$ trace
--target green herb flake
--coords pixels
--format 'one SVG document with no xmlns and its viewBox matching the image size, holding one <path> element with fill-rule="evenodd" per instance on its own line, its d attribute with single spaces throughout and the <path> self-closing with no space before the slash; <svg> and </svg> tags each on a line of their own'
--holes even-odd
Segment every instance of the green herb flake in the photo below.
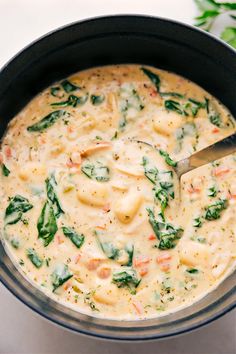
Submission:
<svg viewBox="0 0 236 354">
<path fill-rule="evenodd" d="M 43 261 L 38 255 L 35 250 L 36 249 L 30 248 L 25 252 L 27 252 L 27 256 L 36 268 L 40 268 L 42 266 L 43 262 Z"/>
<path fill-rule="evenodd" d="M 14 238 L 13 237 L 10 241 L 11 246 L 16 249 L 18 249 L 20 245 L 20 243 L 18 239 Z"/>
<path fill-rule="evenodd" d="M 78 248 L 79 248 L 83 245 L 85 238 L 86 237 L 82 234 L 78 234 L 73 228 L 67 227 L 62 227 L 63 232 L 65 236 L 69 238 L 74 245 Z"/>
<path fill-rule="evenodd" d="M 195 268 L 192 268 L 188 269 L 185 271 L 191 274 L 195 274 L 199 273 L 199 270 Z"/>
<path fill-rule="evenodd" d="M 202 221 L 200 217 L 196 218 L 193 220 L 193 226 L 196 228 L 200 228 L 202 225 Z"/>
<path fill-rule="evenodd" d="M 215 186 L 213 186 L 209 188 L 208 191 L 208 196 L 213 197 L 215 197 L 217 195 L 218 191 Z"/>
</svg>

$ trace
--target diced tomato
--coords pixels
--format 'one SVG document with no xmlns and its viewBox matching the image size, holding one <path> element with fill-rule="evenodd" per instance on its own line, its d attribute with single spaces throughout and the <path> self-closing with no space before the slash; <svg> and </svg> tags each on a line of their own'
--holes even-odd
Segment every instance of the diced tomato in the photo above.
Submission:
<svg viewBox="0 0 236 354">
<path fill-rule="evenodd" d="M 230 168 L 221 166 L 220 167 L 216 167 L 213 171 L 213 175 L 217 177 L 222 176 L 226 174 L 230 171 Z"/>
<path fill-rule="evenodd" d="M 137 267 L 142 266 L 140 265 L 146 264 L 150 262 L 150 258 L 146 256 L 141 255 L 134 258 L 134 266 Z"/>
<path fill-rule="evenodd" d="M 65 285 L 64 286 L 64 290 L 68 290 L 71 286 L 72 285 L 71 282 L 67 281 Z"/>
<path fill-rule="evenodd" d="M 152 97 L 156 97 L 158 94 L 156 90 L 154 89 L 150 89 L 150 96 Z"/>
<path fill-rule="evenodd" d="M 99 278 L 104 279 L 108 278 L 109 277 L 111 273 L 111 269 L 107 267 L 103 267 L 103 268 L 98 269 L 97 273 L 99 277 Z"/>
<path fill-rule="evenodd" d="M 166 262 L 167 263 L 164 263 L 160 265 L 160 269 L 165 272 L 169 271 L 170 267 L 170 263 Z"/>
</svg>

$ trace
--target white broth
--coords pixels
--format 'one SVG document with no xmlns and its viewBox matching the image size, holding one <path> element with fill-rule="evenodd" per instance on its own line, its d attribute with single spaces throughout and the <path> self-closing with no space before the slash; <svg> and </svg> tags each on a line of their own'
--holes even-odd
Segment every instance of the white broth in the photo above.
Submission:
<svg viewBox="0 0 236 354">
<path fill-rule="evenodd" d="M 1 145 L 0 154 L 0 196 L 1 200 L 0 227 L 2 240 L 10 257 L 17 267 L 31 283 L 53 299 L 80 312 L 106 318 L 132 320 L 161 316 L 192 304 L 214 289 L 236 267 L 236 156 L 231 155 L 186 174 L 179 182 L 174 171 L 177 161 L 235 132 L 234 119 L 226 108 L 207 92 L 188 80 L 172 73 L 145 66 L 135 65 L 118 65 L 90 69 L 76 74 L 45 90 L 30 102 L 10 123 Z"/>
</svg>

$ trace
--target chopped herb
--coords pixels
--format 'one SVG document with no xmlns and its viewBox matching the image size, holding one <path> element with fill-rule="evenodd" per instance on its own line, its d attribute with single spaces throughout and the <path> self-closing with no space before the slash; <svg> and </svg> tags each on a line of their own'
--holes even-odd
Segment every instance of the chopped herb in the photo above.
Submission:
<svg viewBox="0 0 236 354">
<path fill-rule="evenodd" d="M 46 261 L 46 266 L 49 267 L 51 259 L 50 257 L 48 258 L 46 258 L 45 263 Z"/>
<path fill-rule="evenodd" d="M 44 205 L 41 213 L 38 220 L 37 224 L 38 234 L 38 238 L 42 239 L 44 243 L 44 247 L 48 246 L 49 244 L 53 239 L 58 229 L 56 219 L 53 208 L 50 202 L 47 201 Z"/>
<path fill-rule="evenodd" d="M 10 173 L 10 171 L 6 166 L 5 164 L 2 164 L 2 172 L 3 176 L 8 177 Z"/>
<path fill-rule="evenodd" d="M 68 93 L 72 92 L 81 88 L 78 86 L 77 86 L 66 79 L 67 80 L 62 81 L 61 84 L 62 87 L 65 92 Z"/>
<path fill-rule="evenodd" d="M 160 87 L 161 81 L 158 75 L 149 70 L 149 69 L 142 67 L 141 69 L 145 75 L 149 78 L 156 88 L 158 93 L 160 91 Z"/>
<path fill-rule="evenodd" d="M 220 114 L 216 114 L 214 115 L 210 115 L 209 118 L 210 122 L 214 125 L 218 127 L 221 127 L 222 123 L 221 119 Z"/>
<path fill-rule="evenodd" d="M 110 171 L 108 167 L 103 165 L 102 164 L 101 162 L 97 161 L 96 164 L 88 163 L 84 163 L 81 168 L 81 171 L 89 178 L 94 179 L 100 182 L 105 182 L 109 181 L 110 177 L 109 175 Z"/>
<path fill-rule="evenodd" d="M 156 184 L 157 180 L 158 180 L 158 176 L 159 172 L 157 168 L 155 167 L 147 168 L 147 166 L 149 162 L 147 158 L 145 157 L 143 157 L 142 161 L 142 165 L 144 168 L 144 173 L 147 178 L 154 184 Z"/>
<path fill-rule="evenodd" d="M 208 191 L 208 196 L 213 197 L 215 197 L 217 195 L 218 191 L 215 186 L 213 186 L 208 189 L 209 193 Z"/>
<path fill-rule="evenodd" d="M 73 273 L 70 272 L 68 266 L 68 265 L 63 264 L 59 264 L 54 271 L 51 276 L 53 289 L 53 292 L 59 287 L 62 285 L 73 276 Z"/>
<path fill-rule="evenodd" d="M 84 302 L 88 304 L 90 307 L 92 311 L 99 311 L 99 309 L 98 309 L 93 301 L 91 301 L 91 295 L 96 291 L 94 291 L 90 293 L 87 293 L 84 299 Z"/>
<path fill-rule="evenodd" d="M 202 225 L 202 221 L 200 217 L 196 218 L 195 218 L 193 222 L 193 226 L 197 228 L 201 227 Z"/>
<path fill-rule="evenodd" d="M 64 212 L 62 208 L 61 207 L 59 200 L 55 191 L 56 189 L 57 183 L 54 175 L 53 173 L 50 177 L 45 180 L 46 185 L 47 195 L 48 198 L 51 202 L 54 207 L 55 205 L 55 215 L 57 218 L 60 217 L 61 214 L 64 214 Z"/>
<path fill-rule="evenodd" d="M 30 248 L 28 249 L 27 250 L 27 256 L 36 268 L 40 268 L 42 266 L 43 262 L 43 261 L 38 255 L 35 250 L 36 249 Z"/>
<path fill-rule="evenodd" d="M 164 157 L 165 158 L 165 162 L 170 166 L 175 167 L 177 166 L 177 162 L 174 161 L 167 152 L 163 150 L 159 150 L 160 155 Z"/>
<path fill-rule="evenodd" d="M 51 104 L 51 106 L 55 107 L 56 106 L 66 107 L 68 106 L 77 107 L 77 105 L 81 105 L 85 104 L 88 98 L 88 94 L 79 97 L 74 95 L 69 95 L 68 100 L 66 101 L 56 102 Z"/>
<path fill-rule="evenodd" d="M 172 97 L 180 98 L 184 98 L 184 95 L 180 94 L 181 93 L 171 92 L 160 92 L 161 97 L 171 96 Z"/>
<path fill-rule="evenodd" d="M 29 200 L 19 195 L 17 195 L 12 198 L 10 198 L 10 202 L 5 212 L 5 225 L 15 224 L 19 221 L 20 221 L 23 215 L 23 213 L 25 213 L 29 210 L 33 208 L 33 205 L 29 203 Z"/>
<path fill-rule="evenodd" d="M 103 95 L 91 95 L 90 98 L 92 104 L 95 105 L 99 105 L 104 102 L 105 98 L 105 96 Z"/>
<path fill-rule="evenodd" d="M 19 264 L 22 266 L 25 264 L 23 259 L 20 259 Z"/>
<path fill-rule="evenodd" d="M 195 268 L 189 268 L 191 269 L 187 269 L 186 271 L 191 274 L 195 274 L 199 272 L 199 270 Z"/>
<path fill-rule="evenodd" d="M 116 139 L 117 139 L 118 135 L 118 132 L 116 131 L 111 139 L 112 141 Z"/>
<path fill-rule="evenodd" d="M 85 237 L 83 234 L 79 234 L 72 228 L 66 227 L 62 227 L 63 232 L 65 236 L 69 238 L 76 247 L 79 248 L 83 245 Z"/>
<path fill-rule="evenodd" d="M 126 246 L 125 250 L 127 253 L 129 257 L 126 266 L 131 267 L 133 262 L 134 247 L 133 245 L 130 245 Z"/>
<path fill-rule="evenodd" d="M 70 114 L 63 110 L 58 110 L 52 112 L 42 119 L 36 123 L 31 126 L 30 126 L 26 129 L 30 132 L 39 132 L 43 131 L 48 128 L 52 126 L 58 119 L 64 117 L 62 116 L 67 116 Z"/>
<path fill-rule="evenodd" d="M 211 221 L 211 220 L 215 220 L 220 218 L 221 214 L 222 211 L 227 208 L 228 204 L 227 200 L 223 199 L 219 199 L 219 200 L 214 203 L 215 204 L 209 205 L 209 206 L 205 208 L 206 212 L 205 215 L 205 219 Z"/>
<path fill-rule="evenodd" d="M 116 271 L 113 273 L 113 277 L 112 280 L 118 287 L 119 288 L 124 288 L 122 287 L 128 288 L 131 294 L 134 295 L 136 294 L 136 289 L 140 283 L 141 281 L 141 279 L 139 279 L 135 270 L 129 267 L 130 268 L 123 268 L 122 271 Z"/>
<path fill-rule="evenodd" d="M 94 137 L 98 140 L 102 140 L 102 138 L 103 137 L 99 136 Z"/>
<path fill-rule="evenodd" d="M 190 238 L 192 241 L 196 241 L 200 243 L 205 244 L 206 242 L 206 238 L 198 236 L 194 236 Z"/>
</svg>

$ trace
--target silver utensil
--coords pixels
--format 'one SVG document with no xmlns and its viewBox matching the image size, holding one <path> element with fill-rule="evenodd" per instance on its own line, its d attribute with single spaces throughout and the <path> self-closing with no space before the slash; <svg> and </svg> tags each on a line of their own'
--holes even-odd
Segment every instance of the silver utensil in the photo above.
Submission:
<svg viewBox="0 0 236 354">
<path fill-rule="evenodd" d="M 181 178 L 181 176 L 192 170 L 204 165 L 215 161 L 223 157 L 231 154 L 236 152 L 236 133 L 231 135 L 205 148 L 193 154 L 192 155 L 177 162 L 177 166 L 174 169 L 179 179 Z M 149 143 L 140 140 L 136 140 L 136 142 L 145 144 L 155 149 L 155 147 Z"/>
</svg>

